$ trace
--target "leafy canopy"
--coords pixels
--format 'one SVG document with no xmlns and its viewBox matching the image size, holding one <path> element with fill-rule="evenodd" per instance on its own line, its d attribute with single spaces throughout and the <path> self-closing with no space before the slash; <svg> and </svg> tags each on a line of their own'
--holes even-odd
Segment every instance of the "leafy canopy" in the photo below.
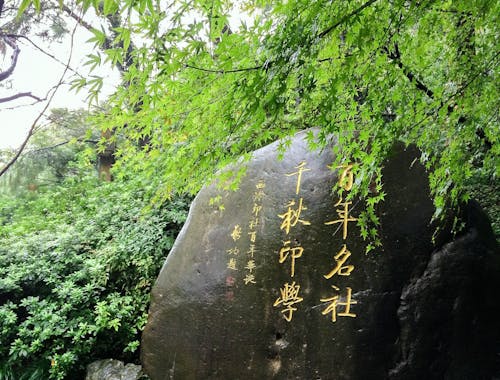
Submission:
<svg viewBox="0 0 500 380">
<path fill-rule="evenodd" d="M 107 47 L 106 31 L 94 29 L 93 43 L 105 50 L 105 56 L 90 56 L 96 66 L 105 60 L 128 66 L 123 73 L 124 85 L 109 99 L 110 110 L 98 120 L 104 129 L 116 131 L 112 138 L 119 140 L 117 176 L 137 171 L 151 177 L 161 176 L 159 199 L 167 198 L 173 189 L 195 191 L 220 168 L 230 161 L 278 138 L 289 136 L 297 130 L 315 126 L 321 129 L 319 139 L 311 142 L 313 146 L 325 144 L 328 135 L 338 138 L 336 167 L 341 161 L 356 162 L 356 194 L 371 199 L 368 214 L 383 196 L 380 168 L 395 141 L 416 144 L 422 152 L 421 160 L 429 170 L 437 217 L 448 207 L 468 198 L 462 187 L 474 173 L 480 172 L 495 179 L 500 173 L 497 81 L 499 56 L 498 41 L 500 2 L 487 0 L 407 1 L 355 0 L 351 1 L 295 0 L 266 2 L 261 0 L 234 2 L 219 0 L 170 1 L 136 0 L 80 0 L 75 3 L 85 11 L 91 8 L 102 18 L 120 16 L 123 24 L 113 28 L 113 43 Z"/>
</svg>

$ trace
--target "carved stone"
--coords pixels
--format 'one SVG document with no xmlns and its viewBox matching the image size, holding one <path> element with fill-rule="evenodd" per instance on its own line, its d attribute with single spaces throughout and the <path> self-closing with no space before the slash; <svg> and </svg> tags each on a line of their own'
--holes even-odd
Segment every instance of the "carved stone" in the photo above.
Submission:
<svg viewBox="0 0 500 380">
<path fill-rule="evenodd" d="M 500 254 L 488 224 L 477 210 L 471 213 L 478 220 L 469 222 L 467 231 L 454 242 L 443 245 L 449 237 L 442 236 L 437 249 L 430 240 L 435 229 L 428 224 L 433 212 L 425 170 L 415 161 L 416 151 L 397 148 L 383 168 L 386 201 L 378 209 L 383 247 L 367 255 L 356 222 L 348 220 L 345 240 L 343 216 L 346 207 L 331 190 L 343 170 L 332 172 L 328 167 L 333 159 L 330 149 L 311 153 L 303 133 L 298 133 L 281 161 L 277 159 L 277 143 L 256 151 L 236 192 L 219 190 L 215 185 L 204 188 L 193 202 L 188 219 L 165 263 L 153 290 L 148 323 L 144 332 L 141 350 L 144 370 L 153 379 L 323 379 L 491 379 L 500 372 L 499 355 L 500 333 L 498 319 L 500 309 L 496 294 L 500 286 Z M 347 208 L 347 219 L 357 217 L 365 205 L 354 200 Z M 348 257 L 336 270 L 336 264 Z"/>
</svg>

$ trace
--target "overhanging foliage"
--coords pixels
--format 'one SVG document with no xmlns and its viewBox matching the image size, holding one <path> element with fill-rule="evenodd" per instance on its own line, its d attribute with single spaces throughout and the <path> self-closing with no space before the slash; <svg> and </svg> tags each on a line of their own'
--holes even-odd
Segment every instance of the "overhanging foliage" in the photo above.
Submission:
<svg viewBox="0 0 500 380">
<path fill-rule="evenodd" d="M 321 128 L 321 138 L 312 145 L 324 144 L 326 135 L 335 134 L 338 139 L 336 167 L 341 161 L 355 162 L 357 184 L 353 194 L 372 199 L 370 208 L 383 197 L 380 167 L 390 148 L 397 141 L 416 144 L 422 152 L 421 160 L 429 170 L 437 217 L 467 198 L 462 186 L 474 172 L 481 171 L 495 179 L 499 173 L 498 114 L 499 104 L 497 86 L 499 51 L 498 46 L 499 2 L 486 0 L 412 1 L 247 1 L 236 4 L 228 1 L 97 1 L 83 0 L 76 3 L 85 10 L 91 7 L 105 19 L 120 16 L 123 24 L 112 29 L 114 40 L 110 46 L 105 30 L 94 30 L 96 46 L 107 48 L 105 57 L 91 55 L 89 64 L 98 65 L 105 59 L 128 67 L 123 73 L 125 84 L 110 98 L 111 108 L 99 121 L 103 129 L 115 131 L 112 139 L 124 138 L 116 152 L 120 159 L 117 165 L 118 175 L 140 170 L 147 176 L 161 176 L 163 185 L 158 192 L 160 199 L 166 198 L 173 189 L 196 191 L 216 170 L 235 158 L 278 138 L 289 136 L 297 130 L 313 126 Z M 234 25 L 235 14 L 243 15 L 248 24 Z"/>
</svg>

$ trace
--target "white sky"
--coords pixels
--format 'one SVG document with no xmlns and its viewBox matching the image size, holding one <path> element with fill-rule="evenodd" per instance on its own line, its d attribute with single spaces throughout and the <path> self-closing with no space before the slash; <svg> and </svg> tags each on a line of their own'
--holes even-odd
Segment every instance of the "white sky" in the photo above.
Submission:
<svg viewBox="0 0 500 380">
<path fill-rule="evenodd" d="M 41 98 L 45 97 L 47 93 L 59 80 L 64 70 L 64 65 L 45 55 L 26 41 L 20 40 L 18 43 L 21 50 L 16 68 L 11 77 L 12 88 L 0 88 L 0 97 L 9 96 L 21 92 L 29 92 Z M 44 102 L 33 105 L 34 99 L 25 97 L 6 103 L 0 104 L 0 149 L 9 147 L 16 148 L 21 144 L 33 122 L 46 103 Z M 57 92 L 49 108 L 59 108 L 63 107 L 71 109 L 86 108 L 85 98 L 87 94 L 85 90 L 79 92 L 71 91 L 69 83 L 74 74 L 68 70 L 65 79 L 66 85 L 62 85 Z M 88 68 L 82 64 L 86 61 L 85 55 L 93 49 L 92 45 L 86 42 L 92 35 L 82 27 L 78 27 L 75 34 L 72 57 L 70 66 L 84 76 L 88 75 Z M 67 37 L 61 42 L 46 43 L 33 37 L 32 40 L 45 50 L 65 63 L 70 55 L 71 38 Z M 102 100 L 113 91 L 113 87 L 119 83 L 119 76 L 117 72 L 108 68 L 93 73 L 107 77 L 100 98 Z M 0 65 L 4 70 L 10 63 L 10 50 L 5 58 L 0 55 Z M 67 27 L 72 30 L 74 24 L 69 23 Z M 39 124 L 43 124 L 42 120 Z"/>
</svg>

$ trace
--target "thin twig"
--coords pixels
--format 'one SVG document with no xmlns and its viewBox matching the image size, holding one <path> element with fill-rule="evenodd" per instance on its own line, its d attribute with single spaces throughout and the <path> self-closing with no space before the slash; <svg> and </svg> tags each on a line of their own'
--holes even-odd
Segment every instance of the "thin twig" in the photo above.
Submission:
<svg viewBox="0 0 500 380">
<path fill-rule="evenodd" d="M 40 98 L 36 97 L 37 100 L 31 103 L 22 104 L 14 106 L 2 108 L 2 110 L 12 110 L 24 107 L 31 106 L 35 105 L 36 104 L 47 100 L 49 96 L 59 85 L 60 84 L 56 84 L 49 89 L 46 94 L 43 98 Z M 64 82 L 60 83 L 68 85 L 68 83 Z"/>
<path fill-rule="evenodd" d="M 54 149 L 58 147 L 66 145 L 73 142 L 75 140 L 69 140 L 60 143 L 45 147 L 33 150 L 26 152 L 26 154 L 32 154 L 37 153 L 48 150 Z M 76 140 L 76 142 L 81 142 L 85 143 L 98 144 L 99 142 L 95 140 L 91 140 L 81 138 Z"/>
<path fill-rule="evenodd" d="M 80 16 L 76 14 L 73 10 L 68 7 L 67 5 L 63 4 L 62 8 L 64 12 L 65 12 L 82 26 L 88 30 L 88 31 L 92 32 L 95 28 L 87 22 Z"/>
<path fill-rule="evenodd" d="M 185 64 L 184 67 L 193 69 L 205 72 L 222 74 L 233 73 L 249 71 L 258 70 L 264 67 L 262 66 L 264 65 L 260 65 L 252 67 L 243 68 L 228 70 L 209 69 L 197 67 L 189 64 Z"/>
<path fill-rule="evenodd" d="M 9 67 L 5 71 L 1 72 L 0 73 L 0 82 L 8 78 L 13 72 L 17 64 L 18 57 L 20 53 L 20 50 L 18 46 L 9 38 L 3 38 L 6 43 L 7 44 L 13 49 L 13 53 L 11 59 L 11 63 Z"/>
<path fill-rule="evenodd" d="M 188 64 L 185 64 L 184 67 L 206 72 L 212 73 L 223 74 L 243 72 L 259 70 L 264 68 L 268 68 L 274 63 L 271 61 L 263 64 L 250 67 L 234 69 L 230 70 L 212 69 L 203 68 Z M 321 39 L 330 33 L 336 28 L 345 22 L 350 18 L 362 12 L 366 8 L 370 6 L 378 0 L 370 0 L 365 3 L 361 6 L 343 17 L 326 29 L 319 33 L 316 37 L 316 39 Z M 329 59 L 323 59 L 318 62 L 323 62 Z"/>
<path fill-rule="evenodd" d="M 317 35 L 317 38 L 321 39 L 330 33 L 336 28 L 342 24 L 350 18 L 360 13 L 366 8 L 370 6 L 378 0 L 369 0 L 361 6 L 350 13 L 346 15 L 341 18 L 336 22 L 326 29 L 321 32 Z"/>
<path fill-rule="evenodd" d="M 22 39 L 26 40 L 34 47 L 45 55 L 49 57 L 64 66 L 67 64 L 63 62 L 53 55 L 47 52 L 36 44 L 28 37 L 23 35 L 11 34 L 7 34 L 4 36 L 9 37 L 15 39 Z M 69 70 L 78 76 L 82 78 L 84 77 L 74 69 L 70 67 L 68 67 Z"/>
<path fill-rule="evenodd" d="M 485 66 L 480 69 L 465 83 L 445 100 L 441 102 L 439 106 L 432 112 L 430 112 L 425 116 L 421 119 L 413 124 L 407 129 L 411 130 L 423 123 L 431 117 L 436 115 L 444 106 L 449 106 L 450 102 L 458 95 L 464 91 L 481 75 L 485 73 L 490 68 L 490 64 L 496 60 L 500 54 L 500 50 L 491 58 Z"/>
<path fill-rule="evenodd" d="M 394 50 L 395 51 L 391 52 L 388 47 L 384 46 L 382 49 L 387 55 L 389 59 L 390 59 L 402 70 L 404 74 L 410 81 L 410 82 L 415 83 L 416 88 L 420 90 L 426 94 L 429 98 L 434 99 L 434 92 L 426 85 L 406 66 L 402 63 L 401 55 L 398 44 L 394 42 Z"/>
</svg>

